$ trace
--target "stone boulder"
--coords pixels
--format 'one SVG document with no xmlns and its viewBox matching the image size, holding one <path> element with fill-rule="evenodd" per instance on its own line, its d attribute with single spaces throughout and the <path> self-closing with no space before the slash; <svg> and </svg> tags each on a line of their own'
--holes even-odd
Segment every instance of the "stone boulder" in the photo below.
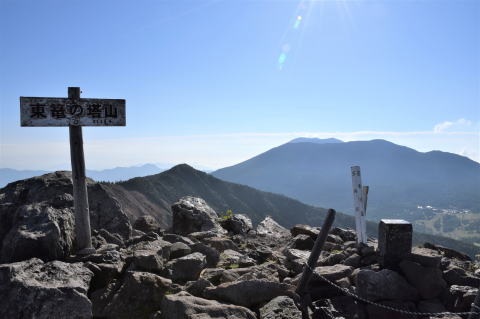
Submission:
<svg viewBox="0 0 480 319">
<path fill-rule="evenodd" d="M 72 318 L 81 319 L 92 318 L 92 304 L 86 296 L 93 273 L 80 263 L 74 263 L 70 264 L 58 261 L 45 263 L 36 257 L 25 261 L 0 265 L 0 318 L 16 318 L 25 319 L 29 318 L 44 319 L 51 319 Z"/>
<path fill-rule="evenodd" d="M 254 313 L 248 309 L 239 306 L 223 304 L 216 301 L 196 297 L 184 292 L 165 296 L 161 303 L 161 312 L 160 319 L 218 319 L 222 318 L 241 319 L 257 319 Z"/>
<path fill-rule="evenodd" d="M 217 223 L 218 215 L 203 199 L 194 197 L 187 196 L 181 198 L 179 201 L 172 205 L 173 220 L 172 225 L 172 232 L 181 235 L 187 235 L 194 232 L 211 231 L 215 231 L 216 233 L 223 234 L 227 232 Z"/>
<path fill-rule="evenodd" d="M 443 279 L 441 270 L 437 268 L 431 267 L 424 267 L 417 263 L 408 260 L 404 260 L 399 264 L 400 268 L 405 275 L 409 283 L 417 289 L 422 299 L 432 299 L 439 296 L 447 287 L 447 283 Z"/>
<path fill-rule="evenodd" d="M 127 263 L 130 263 L 130 269 L 142 271 L 153 272 L 160 272 L 163 268 L 163 261 L 162 256 L 155 251 L 149 250 L 135 250 L 132 255 L 127 259 Z"/>
<path fill-rule="evenodd" d="M 368 314 L 368 318 L 375 318 L 381 319 L 379 318 L 398 319 L 406 319 L 417 318 L 410 315 L 403 314 L 399 312 L 388 310 L 384 308 L 379 307 L 372 305 L 367 305 L 366 308 Z M 414 303 L 410 301 L 389 300 L 387 301 L 383 301 L 379 302 L 380 304 L 391 307 L 396 309 L 400 309 L 406 311 L 414 312 L 418 310 L 417 309 Z M 441 317 L 445 319 L 445 317 Z"/>
<path fill-rule="evenodd" d="M 179 258 L 187 255 L 191 253 L 192 252 L 190 247 L 186 244 L 181 242 L 174 242 L 170 248 L 170 258 L 173 259 Z"/>
<path fill-rule="evenodd" d="M 301 224 L 297 224 L 290 229 L 290 232 L 293 237 L 295 237 L 299 235 L 305 235 L 309 236 L 313 239 L 311 240 L 316 240 L 317 237 L 320 231 L 319 229 L 312 227 L 308 225 Z"/>
<path fill-rule="evenodd" d="M 443 273 L 443 276 L 446 282 L 450 285 L 468 286 L 473 287 L 480 287 L 480 278 L 472 275 L 468 273 L 462 268 L 458 267 L 454 265 L 450 265 Z"/>
<path fill-rule="evenodd" d="M 88 183 L 88 199 L 89 203 L 91 227 L 94 229 L 104 229 L 113 234 L 118 234 L 125 240 L 131 238 L 132 227 L 127 215 L 123 210 L 118 200 L 112 191 L 105 185 L 98 183 Z"/>
<path fill-rule="evenodd" d="M 235 281 L 221 284 L 215 287 L 209 287 L 205 289 L 204 294 L 207 298 L 231 303 L 249 308 L 254 307 L 269 301 L 275 297 L 288 294 L 289 290 L 293 290 L 294 287 L 286 284 L 262 280 L 245 280 L 243 281 Z"/>
<path fill-rule="evenodd" d="M 175 259 L 171 261 L 166 264 L 166 268 L 170 271 L 171 277 L 175 282 L 183 282 L 197 280 L 201 272 L 207 265 L 206 256 L 201 253 L 196 252 L 180 258 Z"/>
<path fill-rule="evenodd" d="M 145 318 L 149 318 L 151 314 L 160 309 L 160 304 L 166 292 L 170 291 L 172 284 L 170 280 L 148 272 L 127 271 L 121 281 L 113 281 L 106 288 L 98 290 L 92 293 L 91 298 L 93 305 L 93 316 L 110 319 Z"/>
<path fill-rule="evenodd" d="M 314 241 L 313 240 L 310 236 L 300 234 L 293 238 L 291 243 L 291 247 L 295 249 L 306 250 L 310 250 L 312 249 L 314 245 Z"/>
<path fill-rule="evenodd" d="M 278 224 L 272 217 L 268 216 L 265 219 L 259 223 L 256 230 L 258 235 L 264 236 L 277 237 L 277 238 L 284 237 L 289 235 L 289 231 L 285 228 Z"/>
<path fill-rule="evenodd" d="M 477 294 L 477 288 L 473 288 L 468 286 L 464 286 L 452 285 L 449 289 L 449 295 L 448 306 L 449 310 L 456 312 L 463 312 L 470 311 L 471 305 L 474 301 Z"/>
<path fill-rule="evenodd" d="M 438 268 L 440 267 L 442 256 L 438 251 L 432 249 L 419 247 L 414 247 L 408 259 L 409 259 L 422 265 L 422 266 Z"/>
<path fill-rule="evenodd" d="M 220 252 L 224 252 L 223 251 L 228 249 L 233 250 L 238 250 L 238 248 L 233 241 L 227 238 L 221 237 L 211 237 L 203 240 L 203 244 L 204 243 Z"/>
<path fill-rule="evenodd" d="M 152 216 L 150 215 L 143 215 L 145 216 L 138 217 L 135 221 L 133 227 L 135 229 L 141 231 L 145 233 L 150 233 L 148 232 L 154 231 L 156 232 L 160 230 L 161 227 L 157 220 Z"/>
<path fill-rule="evenodd" d="M 37 257 L 45 261 L 64 258 L 73 252 L 74 242 L 73 230 L 74 226 L 73 189 L 70 172 L 60 171 L 11 183 L 0 190 L 0 262 L 12 262 Z M 118 234 L 124 239 L 130 238 L 131 226 L 128 218 L 120 206 L 116 198 L 106 186 L 87 179 L 90 213 L 91 228 L 99 230 L 103 229 L 112 234 Z"/>
<path fill-rule="evenodd" d="M 4 236 L 1 246 L 0 262 L 11 262 L 25 260 L 33 257 L 37 257 L 47 261 L 64 258 L 73 252 L 74 234 L 74 216 L 72 208 L 55 208 L 44 202 L 40 203 L 28 204 L 20 206 L 12 212 L 11 221 L 11 226 Z"/>
<path fill-rule="evenodd" d="M 410 300 L 415 301 L 419 299 L 418 291 L 413 287 L 400 275 L 392 270 L 384 269 L 378 272 L 365 269 L 361 269 L 356 276 L 356 289 L 358 295 L 372 301 L 385 300 L 385 299 L 398 300 Z"/>
<path fill-rule="evenodd" d="M 338 265 L 329 266 L 325 266 L 315 267 L 314 272 L 322 276 L 331 281 L 334 281 L 351 275 L 353 271 L 353 267 L 348 266 L 340 264 L 336 264 Z"/>
<path fill-rule="evenodd" d="M 291 298 L 286 296 L 280 296 L 273 299 L 265 305 L 260 309 L 260 319 L 290 319 L 301 318 L 302 315 Z"/>
<path fill-rule="evenodd" d="M 435 245 L 427 242 L 423 244 L 423 247 L 428 248 L 434 250 L 436 250 L 444 256 L 449 258 L 453 258 L 457 259 L 461 261 L 471 261 L 471 259 L 467 254 L 460 252 L 456 251 L 456 250 L 438 245 Z"/>
<path fill-rule="evenodd" d="M 227 230 L 228 231 L 233 233 L 234 234 L 245 234 L 252 230 L 253 228 L 251 219 L 247 216 L 243 214 L 234 214 L 233 216 L 227 217 L 220 221 L 221 226 Z"/>
</svg>

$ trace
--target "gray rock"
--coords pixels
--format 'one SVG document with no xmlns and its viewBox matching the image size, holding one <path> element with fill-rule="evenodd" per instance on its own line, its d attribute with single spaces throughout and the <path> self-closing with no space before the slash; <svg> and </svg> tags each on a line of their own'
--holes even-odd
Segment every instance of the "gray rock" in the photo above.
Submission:
<svg viewBox="0 0 480 319">
<path fill-rule="evenodd" d="M 181 235 L 168 233 L 163 235 L 162 239 L 171 243 L 180 242 L 190 245 L 194 244 L 194 241 L 188 237 L 182 236 Z"/>
<path fill-rule="evenodd" d="M 256 319 L 255 313 L 243 307 L 223 304 L 216 301 L 204 299 L 192 296 L 184 292 L 176 294 L 168 295 L 162 300 L 161 307 L 161 319 L 218 319 L 222 318 L 241 319 Z"/>
<path fill-rule="evenodd" d="M 332 243 L 339 244 L 343 244 L 343 241 L 341 237 L 330 233 L 327 236 L 326 241 Z"/>
<path fill-rule="evenodd" d="M 348 266 L 340 264 L 336 264 L 338 265 L 329 266 L 325 266 L 315 267 L 314 272 L 319 274 L 329 280 L 334 281 L 341 278 L 350 276 L 351 275 L 353 271 L 353 267 Z"/>
<path fill-rule="evenodd" d="M 293 238 L 291 245 L 292 248 L 303 250 L 310 250 L 313 248 L 314 242 L 312 238 L 309 236 L 300 234 Z"/>
<path fill-rule="evenodd" d="M 71 264 L 55 261 L 44 263 L 39 259 L 34 258 L 25 261 L 0 265 L 0 318 L 18 318 L 22 319 L 33 318 L 39 319 L 82 318 L 92 318 L 92 304 L 86 296 L 93 273 L 79 262 Z"/>
<path fill-rule="evenodd" d="M 18 207 L 13 213 L 11 226 L 6 234 L 5 234 L 1 248 L 0 262 L 6 263 L 28 259 L 33 257 L 37 257 L 45 261 L 64 258 L 73 252 L 74 230 L 74 216 L 71 208 L 54 208 L 44 202 L 42 203 L 29 204 Z"/>
<path fill-rule="evenodd" d="M 356 233 L 354 230 L 350 229 L 344 229 L 337 227 L 335 227 L 330 230 L 330 234 L 336 235 L 340 237 L 341 237 L 344 242 L 351 241 L 356 241 Z"/>
<path fill-rule="evenodd" d="M 361 257 L 357 254 L 353 254 L 347 258 L 343 261 L 343 264 L 349 266 L 356 268 L 358 268 L 360 265 Z"/>
<path fill-rule="evenodd" d="M 440 267 L 442 256 L 438 251 L 431 249 L 428 248 L 414 247 L 409 257 L 410 260 L 418 263 L 422 265 L 422 266 L 438 268 Z"/>
<path fill-rule="evenodd" d="M 218 266 L 223 268 L 227 268 L 234 265 L 237 269 L 239 266 L 239 262 L 242 257 L 245 257 L 240 253 L 238 252 L 233 250 L 227 249 L 220 254 L 220 260 L 218 264 Z"/>
<path fill-rule="evenodd" d="M 179 201 L 172 205 L 173 220 L 172 225 L 172 232 L 181 235 L 187 235 L 194 232 L 207 231 L 214 231 L 220 234 L 226 233 L 226 232 L 217 221 L 218 215 L 203 199 L 188 196 L 186 197 L 182 197 Z"/>
<path fill-rule="evenodd" d="M 427 312 L 431 313 L 446 312 L 447 310 L 443 304 L 437 299 L 433 299 L 429 300 L 420 300 L 417 306 L 419 312 Z"/>
<path fill-rule="evenodd" d="M 471 305 L 474 301 L 475 297 L 477 293 L 477 288 L 473 288 L 468 286 L 464 286 L 452 285 L 449 289 L 450 300 L 448 302 L 449 307 L 451 311 L 460 312 L 470 311 Z"/>
<path fill-rule="evenodd" d="M 163 257 L 163 259 L 168 260 L 170 255 L 170 248 L 172 244 L 157 237 L 158 239 L 140 241 L 127 247 L 127 250 L 133 254 L 136 251 L 141 250 L 154 251 L 159 255 Z M 148 237 L 148 234 L 145 236 Z"/>
<path fill-rule="evenodd" d="M 290 297 L 284 296 L 280 296 L 273 299 L 260 309 L 260 319 L 290 319 L 301 318 L 301 313 L 296 306 L 294 302 Z"/>
<path fill-rule="evenodd" d="M 136 250 L 133 254 L 126 262 L 131 262 L 131 266 L 132 266 L 134 270 L 153 272 L 160 272 L 163 268 L 163 260 L 161 256 L 155 251 L 149 250 Z"/>
<path fill-rule="evenodd" d="M 201 253 L 206 256 L 207 264 L 208 267 L 216 267 L 220 259 L 220 254 L 217 250 L 202 243 L 196 243 L 191 245 L 190 246 L 192 252 L 197 252 Z"/>
<path fill-rule="evenodd" d="M 191 248 L 187 245 L 184 243 L 180 242 L 176 242 L 175 244 L 174 242 L 170 248 L 170 258 L 173 259 L 185 256 L 191 253 Z"/>
<path fill-rule="evenodd" d="M 90 284 L 90 291 L 94 291 L 105 287 L 115 278 L 119 277 L 123 269 L 124 262 L 112 263 L 98 263 L 86 262 L 85 266 L 94 273 L 93 277 Z"/>
<path fill-rule="evenodd" d="M 105 239 L 107 243 L 115 244 L 119 246 L 120 247 L 124 247 L 124 241 L 122 237 L 118 234 L 116 233 L 112 234 L 105 229 L 100 229 L 97 231 L 93 231 L 96 232 Z"/>
<path fill-rule="evenodd" d="M 186 283 L 185 288 L 186 291 L 191 294 L 198 297 L 203 297 L 203 293 L 206 288 L 208 287 L 212 287 L 213 285 L 211 282 L 206 279 L 202 278 L 200 278 L 195 281 L 190 281 Z"/>
<path fill-rule="evenodd" d="M 252 230 L 253 228 L 251 219 L 247 216 L 243 214 L 235 214 L 230 217 L 223 219 L 220 223 L 222 227 L 231 232 L 234 234 L 245 234 Z"/>
<path fill-rule="evenodd" d="M 443 271 L 443 276 L 446 282 L 450 285 L 468 286 L 473 287 L 480 287 L 480 278 L 473 276 L 469 274 L 463 269 L 454 265 L 450 265 L 447 270 Z"/>
<path fill-rule="evenodd" d="M 191 233 L 188 235 L 189 237 L 200 241 L 206 239 L 206 238 L 217 237 L 218 235 L 218 233 L 214 231 L 199 231 L 201 232 L 197 232 Z"/>
<path fill-rule="evenodd" d="M 133 227 L 137 230 L 141 231 L 145 233 L 148 233 L 152 231 L 158 231 L 161 227 L 157 220 L 152 216 L 148 215 L 143 215 L 145 216 L 138 217 L 135 221 Z"/>
<path fill-rule="evenodd" d="M 55 259 L 62 259 L 72 253 L 73 242 L 74 238 L 73 233 L 74 219 L 71 174 L 70 172 L 56 172 L 32 178 L 11 183 L 1 190 L 0 199 L 0 241 L 1 245 L 0 262 L 12 262 L 37 257 L 45 261 Z M 91 227 L 98 230 L 105 229 L 112 234 L 120 234 L 124 240 L 130 237 L 131 226 L 127 216 L 110 190 L 104 186 L 87 179 Z"/>
<path fill-rule="evenodd" d="M 386 318 L 391 319 L 407 319 L 416 318 L 408 315 L 393 311 L 383 308 L 372 305 L 367 305 L 366 307 L 368 315 L 368 318 L 382 319 Z M 418 311 L 414 303 L 410 301 L 401 301 L 397 300 L 393 301 L 390 300 L 386 301 L 382 301 L 378 303 L 397 309 L 408 311 Z"/>
<path fill-rule="evenodd" d="M 205 268 L 207 264 L 206 260 L 206 256 L 200 253 L 196 252 L 185 256 L 180 258 L 175 259 L 167 263 L 166 267 L 170 270 L 172 280 L 180 282 L 184 282 L 188 281 L 197 280 L 199 276 L 201 271 Z"/>
<path fill-rule="evenodd" d="M 210 287 L 206 288 L 204 293 L 207 298 L 227 302 L 246 307 L 254 307 L 266 302 L 278 296 L 285 295 L 287 294 L 289 290 L 293 290 L 294 287 L 286 284 L 261 280 L 247 280 L 243 281 L 237 281 L 221 284 L 215 287 Z"/>
<path fill-rule="evenodd" d="M 362 269 L 358 273 L 356 277 L 356 284 L 357 294 L 367 299 L 374 301 L 389 299 L 395 300 L 418 300 L 419 296 L 417 290 L 413 287 L 401 276 L 396 272 L 386 269 L 376 272 L 370 270 Z"/>
<path fill-rule="evenodd" d="M 255 280 L 259 279 L 268 281 L 273 282 L 281 282 L 289 273 L 287 269 L 273 262 L 268 262 L 263 264 L 248 268 L 248 272 L 244 273 L 237 279 L 238 281 L 249 280 Z"/>
<path fill-rule="evenodd" d="M 334 253 L 330 254 L 326 257 L 321 257 L 318 263 L 319 264 L 323 266 L 329 266 L 341 263 L 342 262 L 348 257 L 346 253 L 344 252 L 340 252 L 338 253 Z"/>
<path fill-rule="evenodd" d="M 293 260 L 300 259 L 304 261 L 305 262 L 307 261 L 310 255 L 310 253 L 311 252 L 302 250 L 296 249 L 285 249 L 282 253 L 286 256 L 287 260 Z"/>
<path fill-rule="evenodd" d="M 408 260 L 404 260 L 399 264 L 400 268 L 405 275 L 409 283 L 417 289 L 422 299 L 432 299 L 437 297 L 447 288 L 447 283 L 443 280 L 442 276 L 442 272 L 437 268 L 429 267 L 424 267 L 417 263 Z"/>
<path fill-rule="evenodd" d="M 450 248 L 444 247 L 439 245 L 435 245 L 427 242 L 422 245 L 426 248 L 436 250 L 444 255 L 443 256 L 450 258 L 454 258 L 459 260 L 462 261 L 471 261 L 471 258 L 467 255 L 461 252 L 459 252 Z"/>
<path fill-rule="evenodd" d="M 145 272 L 127 271 L 122 281 L 116 282 L 111 282 L 107 288 L 101 289 L 92 293 L 91 298 L 93 305 L 93 316 L 110 319 L 147 318 L 156 311 L 160 309 L 160 304 L 166 292 L 170 291 L 172 285 L 171 281 L 151 273 Z"/>
<path fill-rule="evenodd" d="M 305 235 L 310 236 L 315 241 L 320 231 L 316 228 L 312 227 L 308 225 L 300 224 L 296 224 L 298 225 L 293 226 L 290 230 L 292 236 L 295 237 L 298 235 Z"/>
<path fill-rule="evenodd" d="M 125 240 L 131 238 L 132 227 L 128 217 L 122 208 L 118 200 L 110 189 L 104 185 L 99 183 L 88 183 L 88 199 L 89 203 L 91 227 L 94 229 L 104 229 L 113 234 L 118 234 Z"/>
<path fill-rule="evenodd" d="M 220 252 L 224 252 L 223 251 L 228 249 L 233 250 L 238 250 L 238 248 L 230 239 L 222 237 L 210 237 L 212 238 L 207 238 L 203 240 L 204 243 Z"/>
<path fill-rule="evenodd" d="M 269 216 L 267 216 L 264 220 L 259 223 L 256 230 L 258 235 L 264 236 L 268 236 L 276 238 L 284 237 L 289 235 L 288 230 L 280 225 Z"/>
</svg>

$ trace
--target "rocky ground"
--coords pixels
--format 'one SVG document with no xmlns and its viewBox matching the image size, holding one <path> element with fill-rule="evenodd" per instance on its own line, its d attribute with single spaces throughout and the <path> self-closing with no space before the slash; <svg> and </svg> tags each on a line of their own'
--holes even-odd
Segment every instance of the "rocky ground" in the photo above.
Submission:
<svg viewBox="0 0 480 319">
<path fill-rule="evenodd" d="M 0 318 L 155 318 L 160 319 L 259 318 L 263 319 L 302 318 L 294 302 L 294 291 L 319 231 L 316 227 L 297 225 L 288 231 L 269 217 L 254 228 L 247 215 L 234 215 L 222 218 L 200 198 L 183 197 L 172 206 L 173 220 L 171 229 L 163 230 L 153 217 L 147 215 L 132 221 L 118 204 L 118 200 L 100 184 L 89 182 L 89 192 L 95 254 L 87 256 L 75 256 L 73 206 L 70 176 L 58 173 L 10 184 L 0 191 L 0 307 Z M 469 311 L 480 283 L 479 265 L 463 254 L 450 249 L 426 243 L 423 247 L 417 247 L 394 269 L 381 269 L 375 239 L 360 247 L 356 246 L 354 230 L 332 228 L 314 272 L 339 286 L 366 299 L 395 308 L 418 312 Z M 309 285 L 312 301 L 319 310 L 311 315 L 318 318 L 428 318 L 397 313 L 358 301 L 314 275 Z M 442 318 L 461 318 L 455 314 Z"/>
</svg>

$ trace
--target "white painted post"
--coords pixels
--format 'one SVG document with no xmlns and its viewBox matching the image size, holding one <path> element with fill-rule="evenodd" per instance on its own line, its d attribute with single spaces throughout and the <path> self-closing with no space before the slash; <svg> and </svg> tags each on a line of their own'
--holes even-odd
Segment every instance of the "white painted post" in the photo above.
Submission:
<svg viewBox="0 0 480 319">
<path fill-rule="evenodd" d="M 363 200 L 364 189 L 362 188 L 360 168 L 359 166 L 351 166 L 352 184 L 354 204 L 355 217 L 356 225 L 357 239 L 357 243 L 366 243 L 367 241 L 365 215 L 366 204 Z M 368 193 L 368 190 L 365 190 L 365 193 Z"/>
</svg>

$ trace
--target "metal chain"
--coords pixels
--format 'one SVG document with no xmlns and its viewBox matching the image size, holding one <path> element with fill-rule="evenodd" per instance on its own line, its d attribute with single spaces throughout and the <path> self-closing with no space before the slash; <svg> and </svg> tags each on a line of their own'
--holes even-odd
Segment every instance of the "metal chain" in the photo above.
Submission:
<svg viewBox="0 0 480 319">
<path fill-rule="evenodd" d="M 478 312 L 439 312 L 435 313 L 421 312 L 413 312 L 400 309 L 377 303 L 364 298 L 357 295 L 347 289 L 343 288 L 314 271 L 314 270 L 305 263 L 304 265 L 311 270 L 313 275 L 317 277 L 343 292 L 343 293 L 363 302 L 382 308 L 392 311 L 397 312 L 404 314 L 410 315 L 425 316 L 430 316 L 453 315 L 468 315 L 472 314 L 476 315 L 480 314 L 480 308 L 473 304 L 471 305 L 475 308 L 479 310 Z"/>
</svg>

